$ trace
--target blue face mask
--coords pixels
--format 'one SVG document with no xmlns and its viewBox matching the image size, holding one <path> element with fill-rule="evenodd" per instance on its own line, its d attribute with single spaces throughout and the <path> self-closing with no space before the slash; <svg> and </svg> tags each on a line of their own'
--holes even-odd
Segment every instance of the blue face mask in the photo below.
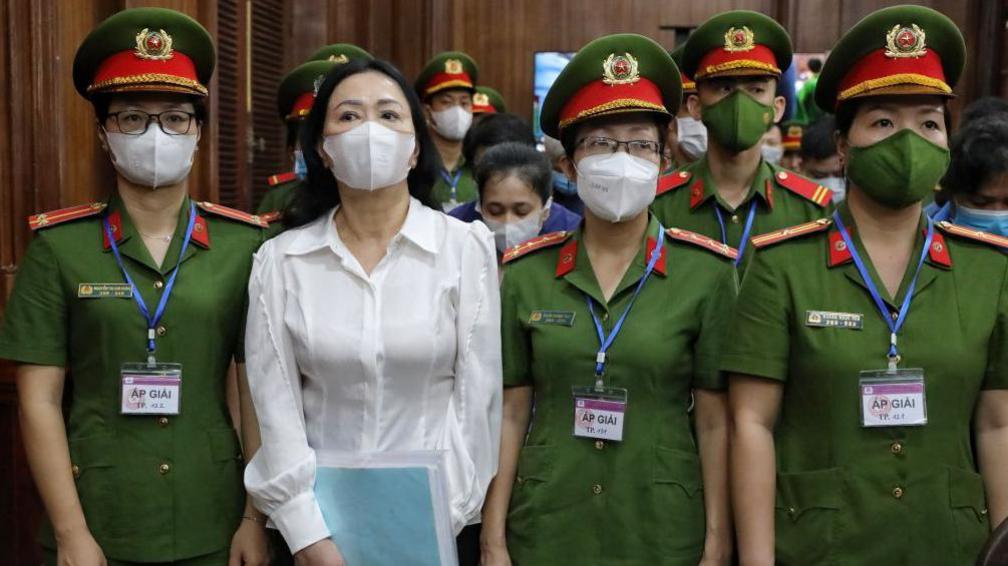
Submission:
<svg viewBox="0 0 1008 566">
<path fill-rule="evenodd" d="M 306 179 L 307 175 L 307 167 L 301 150 L 294 150 L 294 172 L 297 177 L 302 180 Z"/>
<path fill-rule="evenodd" d="M 569 179 L 562 173 L 554 170 L 552 173 L 552 182 L 554 190 L 566 195 L 572 195 L 577 194 L 577 185 Z"/>
<path fill-rule="evenodd" d="M 1004 210 L 986 210 L 973 208 L 957 204 L 954 215 L 954 223 L 960 225 L 1003 236 L 1008 236 L 1008 211 Z"/>
</svg>

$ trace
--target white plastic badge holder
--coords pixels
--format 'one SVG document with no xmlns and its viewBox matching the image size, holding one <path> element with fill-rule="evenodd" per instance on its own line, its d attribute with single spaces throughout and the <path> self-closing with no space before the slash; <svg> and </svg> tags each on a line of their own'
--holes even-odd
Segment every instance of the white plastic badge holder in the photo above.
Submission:
<svg viewBox="0 0 1008 566">
<path fill-rule="evenodd" d="M 180 414 L 181 404 L 181 386 L 182 368 L 181 364 L 171 363 L 125 363 L 121 370 L 121 415 L 164 415 L 168 416 Z"/>
<path fill-rule="evenodd" d="M 862 426 L 867 428 L 888 427 L 920 426 L 927 425 L 926 392 L 923 369 L 883 369 L 860 372 L 859 391 L 861 410 Z"/>
<path fill-rule="evenodd" d="M 602 387 L 573 387 L 572 391 L 574 408 L 573 415 L 573 435 L 577 437 L 616 441 L 623 441 L 624 425 L 627 406 L 628 393 L 626 389 Z"/>
</svg>

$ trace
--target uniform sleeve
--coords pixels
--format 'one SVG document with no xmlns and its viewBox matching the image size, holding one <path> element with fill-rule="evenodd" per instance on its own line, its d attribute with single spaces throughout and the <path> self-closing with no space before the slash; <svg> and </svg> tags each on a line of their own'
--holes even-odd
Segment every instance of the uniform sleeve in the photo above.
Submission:
<svg viewBox="0 0 1008 566">
<path fill-rule="evenodd" d="M 1008 271 L 1003 276 L 1003 282 L 998 304 L 997 316 L 988 349 L 988 360 L 985 378 L 981 389 L 1008 389 Z"/>
<path fill-rule="evenodd" d="M 480 222 L 469 225 L 462 254 L 457 321 L 457 352 L 455 364 L 455 387 L 449 402 L 444 436 L 440 446 L 448 451 L 447 481 L 454 532 L 458 534 L 466 525 L 478 519 L 489 484 L 497 471 L 502 410 L 500 311 L 496 253 L 490 232 Z"/>
<path fill-rule="evenodd" d="M 693 388 L 720 390 L 725 389 L 727 384 L 720 370 L 719 365 L 725 339 L 729 334 L 730 323 L 738 292 L 738 274 L 732 263 L 725 262 L 723 272 L 720 276 L 715 288 L 707 298 L 701 320 L 700 332 L 694 348 Z"/>
<path fill-rule="evenodd" d="M 68 305 L 64 290 L 61 286 L 60 266 L 48 240 L 44 234 L 40 234 L 30 244 L 20 265 L 13 292 L 8 303 L 0 336 L 0 357 L 22 363 L 64 367 L 67 360 L 68 324 Z"/>
<path fill-rule="evenodd" d="M 303 411 L 301 380 L 294 353 L 292 340 L 284 325 L 285 291 L 281 266 L 273 254 L 274 248 L 268 242 L 255 256 L 249 286 L 249 308 L 245 340 L 247 357 L 246 369 L 252 397 L 259 423 L 262 444 L 245 469 L 245 485 L 257 508 L 266 514 L 282 534 L 292 552 L 296 552 L 313 543 L 331 536 L 314 493 L 316 469 L 316 454 L 308 444 Z"/>
<path fill-rule="evenodd" d="M 244 300 L 244 307 L 242 311 L 243 318 L 242 319 L 238 337 L 236 341 L 235 348 L 233 355 L 235 359 L 236 363 L 245 363 L 245 333 L 247 325 L 249 301 L 248 290 L 248 285 L 246 285 Z M 258 240 L 255 244 L 255 249 L 251 250 L 251 254 L 253 258 L 258 250 L 267 239 L 267 229 L 262 229 L 258 231 Z"/>
<path fill-rule="evenodd" d="M 501 289 L 502 312 L 501 317 L 501 332 L 503 359 L 503 382 L 506 387 L 520 386 L 532 384 L 530 361 L 530 348 L 527 337 L 518 314 L 519 305 L 516 296 L 517 286 L 519 282 L 517 278 L 511 275 L 513 268 L 505 268 Z"/>
<path fill-rule="evenodd" d="M 763 251 L 753 249 L 752 263 L 745 273 L 728 332 L 730 339 L 724 341 L 720 368 L 726 373 L 740 373 L 784 381 L 787 377 L 790 343 L 789 323 L 793 309 L 783 276 Z"/>
</svg>

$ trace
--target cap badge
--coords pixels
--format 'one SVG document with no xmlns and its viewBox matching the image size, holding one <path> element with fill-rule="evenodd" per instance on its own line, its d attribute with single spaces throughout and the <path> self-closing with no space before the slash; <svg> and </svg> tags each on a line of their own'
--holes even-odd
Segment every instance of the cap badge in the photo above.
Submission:
<svg viewBox="0 0 1008 566">
<path fill-rule="evenodd" d="M 483 106 L 489 106 L 490 104 L 489 98 L 487 94 L 483 93 L 474 93 L 472 100 L 474 105 Z"/>
<path fill-rule="evenodd" d="M 603 63 L 603 82 L 609 85 L 632 84 L 638 82 L 640 78 L 638 67 L 638 62 L 629 52 L 622 55 L 617 55 L 613 53 L 608 56 Z"/>
<path fill-rule="evenodd" d="M 135 36 L 136 45 L 135 50 L 135 55 L 141 59 L 154 60 L 168 60 L 173 57 L 172 40 L 171 36 L 162 29 L 155 31 L 151 31 L 146 27 Z"/>
<path fill-rule="evenodd" d="M 752 50 L 755 47 L 754 34 L 746 25 L 740 28 L 730 27 L 724 36 L 725 42 L 724 47 L 725 51 L 732 52 L 743 52 Z"/>
<path fill-rule="evenodd" d="M 457 59 L 447 59 L 444 64 L 444 69 L 447 74 L 461 74 L 465 71 L 462 62 Z"/>
<path fill-rule="evenodd" d="M 344 64 L 349 62 L 349 59 L 347 55 L 342 53 L 337 55 L 331 55 L 328 57 L 328 61 L 338 64 Z"/>
<path fill-rule="evenodd" d="M 915 24 L 908 27 L 897 24 L 886 34 L 886 41 L 885 56 L 891 58 L 915 58 L 924 56 L 927 51 L 925 41 L 925 31 Z"/>
<path fill-rule="evenodd" d="M 802 128 L 799 126 L 790 126 L 787 131 L 787 137 L 798 137 L 802 136 Z"/>
</svg>

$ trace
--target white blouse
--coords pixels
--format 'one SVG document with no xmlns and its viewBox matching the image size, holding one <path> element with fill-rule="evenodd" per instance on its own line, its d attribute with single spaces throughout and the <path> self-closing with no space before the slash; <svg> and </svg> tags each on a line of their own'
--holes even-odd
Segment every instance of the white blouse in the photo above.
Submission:
<svg viewBox="0 0 1008 566">
<path fill-rule="evenodd" d="M 447 450 L 447 487 L 455 533 L 477 520 L 490 481 L 496 472 L 500 433 L 502 380 L 497 261 L 492 235 L 482 223 L 464 223 L 411 200 L 405 222 L 384 257 L 368 276 L 340 239 L 333 218 L 335 209 L 312 223 L 284 233 L 265 243 L 256 255 L 249 287 L 250 304 L 246 332 L 246 360 L 248 379 L 261 430 L 262 446 L 247 465 L 244 482 L 257 507 L 269 516 L 294 553 L 330 535 L 313 492 L 317 455 L 413 450 Z"/>
</svg>

